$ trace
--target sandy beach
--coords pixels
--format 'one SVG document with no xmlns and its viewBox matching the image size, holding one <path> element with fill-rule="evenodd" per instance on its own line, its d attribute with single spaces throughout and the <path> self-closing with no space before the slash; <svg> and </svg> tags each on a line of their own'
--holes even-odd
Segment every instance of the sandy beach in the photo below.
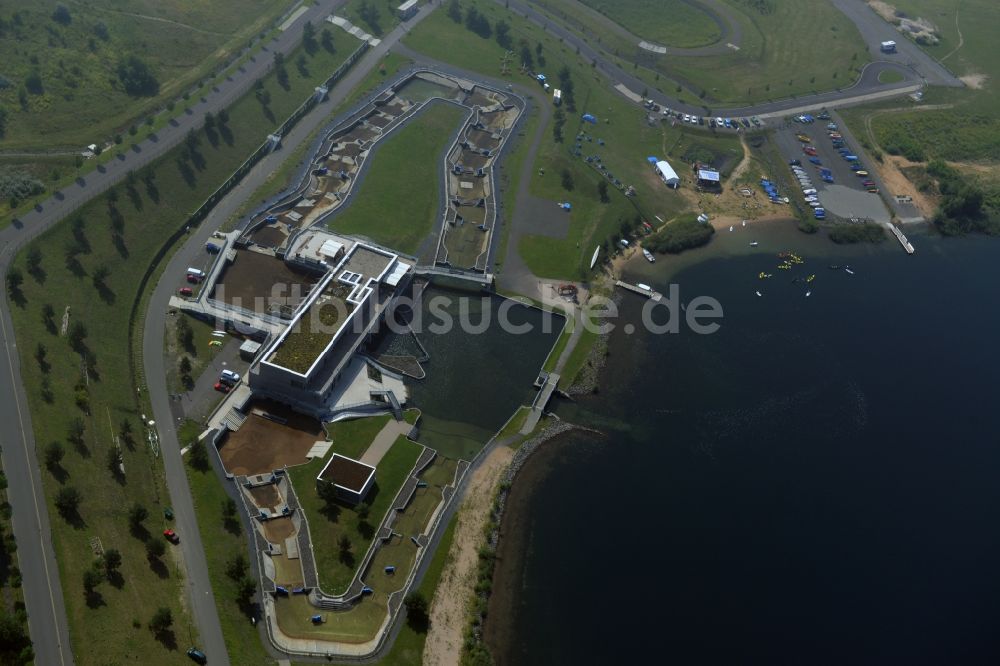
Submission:
<svg viewBox="0 0 1000 666">
<path fill-rule="evenodd" d="M 473 589 L 478 561 L 478 551 L 483 543 L 483 530 L 488 518 L 494 490 L 502 474 L 513 458 L 513 451 L 505 446 L 500 446 L 490 452 L 470 478 L 467 492 L 458 512 L 458 520 L 453 540 L 443 572 L 430 609 L 430 626 L 424 648 L 423 663 L 432 666 L 452 666 L 458 664 L 461 656 L 463 632 L 468 618 L 468 609 Z"/>
</svg>

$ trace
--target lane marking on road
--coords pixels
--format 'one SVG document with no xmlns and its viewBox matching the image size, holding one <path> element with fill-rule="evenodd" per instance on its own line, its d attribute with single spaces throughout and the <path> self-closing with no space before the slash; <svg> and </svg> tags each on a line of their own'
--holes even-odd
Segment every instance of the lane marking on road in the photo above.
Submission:
<svg viewBox="0 0 1000 666">
<path fill-rule="evenodd" d="M 29 470 L 27 475 L 31 489 L 36 521 L 39 526 L 39 542 L 42 552 L 42 562 L 48 589 L 52 614 L 53 628 L 56 634 L 60 663 L 65 664 L 65 659 L 63 653 L 63 640 L 60 635 L 57 610 L 52 588 L 52 582 L 47 560 L 45 556 L 45 543 L 42 537 L 40 511 L 37 497 L 37 489 L 34 483 L 33 476 Z M 27 438 L 15 374 L 10 342 L 12 338 L 8 334 L 5 320 L 0 316 L 0 333 L 3 337 L 3 343 L 8 362 L 8 367 L 21 436 L 21 442 L 29 467 L 31 464 L 31 460 L 28 454 L 28 445 Z"/>
</svg>

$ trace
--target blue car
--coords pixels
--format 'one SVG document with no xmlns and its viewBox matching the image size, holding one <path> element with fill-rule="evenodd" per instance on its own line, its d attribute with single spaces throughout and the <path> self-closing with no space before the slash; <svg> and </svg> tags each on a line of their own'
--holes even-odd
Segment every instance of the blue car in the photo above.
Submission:
<svg viewBox="0 0 1000 666">
<path fill-rule="evenodd" d="M 809 157 L 809 162 L 815 165 L 820 165 L 822 164 L 821 160 L 817 157 Z"/>
</svg>

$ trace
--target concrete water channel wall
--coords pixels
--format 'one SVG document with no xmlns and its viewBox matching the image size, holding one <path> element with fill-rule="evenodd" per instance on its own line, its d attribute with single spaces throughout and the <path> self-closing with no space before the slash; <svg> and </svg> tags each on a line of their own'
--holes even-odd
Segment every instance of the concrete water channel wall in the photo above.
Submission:
<svg viewBox="0 0 1000 666">
<path fill-rule="evenodd" d="M 308 168 L 303 170 L 297 183 L 249 219 L 239 242 L 273 248 L 281 255 L 296 234 L 308 228 L 324 226 L 356 196 L 356 184 L 363 180 L 373 148 L 434 103 L 449 103 L 468 109 L 468 116 L 444 154 L 442 195 L 443 206 L 433 263 L 459 270 L 486 272 L 497 219 L 495 164 L 525 109 L 525 101 L 515 94 L 484 84 L 422 68 L 406 73 L 336 125 L 319 142 Z"/>
</svg>

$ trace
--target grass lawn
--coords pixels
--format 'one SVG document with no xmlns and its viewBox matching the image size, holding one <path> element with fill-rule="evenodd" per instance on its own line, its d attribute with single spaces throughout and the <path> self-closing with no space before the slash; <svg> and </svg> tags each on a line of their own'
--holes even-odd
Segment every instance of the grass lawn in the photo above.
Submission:
<svg viewBox="0 0 1000 666">
<path fill-rule="evenodd" d="M 706 11 L 682 0 L 581 0 L 582 4 L 587 5 L 625 28 L 633 34 L 656 44 L 678 48 L 698 47 L 714 43 L 722 36 L 718 26 Z M 558 12 L 570 12 L 574 14 L 574 18 L 596 32 L 602 32 L 601 18 L 573 8 L 574 4 L 561 0 L 541 0 L 543 4 Z"/>
<path fill-rule="evenodd" d="M 913 104 L 906 99 L 845 110 L 843 116 L 859 138 L 867 133 L 866 124 L 870 122 L 877 146 L 889 153 L 903 153 L 915 162 L 937 158 L 959 163 L 959 169 L 964 163 L 995 164 L 1000 154 L 1000 118 L 996 113 L 1000 95 L 996 82 L 1000 74 L 1000 53 L 995 46 L 995 26 L 996 4 L 986 0 L 970 0 L 959 3 L 954 0 L 902 0 L 892 3 L 908 16 L 928 18 L 939 30 L 939 45 L 922 47 L 928 54 L 940 60 L 959 77 L 964 77 L 970 86 L 963 90 L 928 87 L 923 100 L 926 105 L 947 105 L 943 108 L 929 110 L 909 109 Z M 896 112 L 882 113 L 886 108 L 902 109 Z M 965 169 L 966 175 L 979 173 L 974 169 Z"/>
<path fill-rule="evenodd" d="M 349 0 L 342 7 L 338 8 L 336 14 L 345 17 L 355 25 L 377 37 L 383 37 L 393 30 L 399 23 L 399 16 L 395 10 L 398 4 L 394 2 L 380 3 L 375 0 Z M 369 6 L 367 15 L 362 10 L 363 5 Z"/>
<path fill-rule="evenodd" d="M 30 244 L 14 261 L 25 277 L 12 311 L 36 440 L 41 448 L 53 441 L 62 441 L 67 452 L 56 474 L 42 472 L 50 507 L 61 485 L 77 486 L 83 497 L 78 519 L 66 520 L 51 510 L 53 536 L 77 663 L 86 664 L 140 658 L 152 664 L 177 658 L 157 642 L 143 625 L 158 606 L 173 607 L 177 640 L 188 641 L 193 630 L 181 605 L 182 581 L 169 558 L 150 568 L 142 542 L 130 535 L 125 513 L 135 500 L 149 508 L 147 530 L 155 535 L 161 524 L 163 498 L 167 497 L 159 465 L 144 442 L 138 419 L 140 411 L 128 357 L 128 315 L 138 287 L 137 280 L 166 239 L 186 218 L 187 214 L 241 164 L 271 130 L 309 95 L 315 85 L 338 66 L 339 58 L 321 51 L 310 60 L 310 77 L 289 66 L 289 91 L 282 90 L 271 76 L 264 80 L 272 101 L 266 111 L 251 94 L 230 107 L 229 130 L 212 137 L 198 132 L 199 142 L 187 160 L 180 159 L 185 147 L 176 148 L 139 175 L 132 187 L 120 185 L 112 216 L 106 196 L 92 201 Z M 90 566 L 91 537 L 99 537 L 105 547 L 122 551 L 125 583 L 121 590 L 106 584 L 100 588 L 105 604 L 89 608 L 81 587 L 83 571 Z M 112 431 L 129 418 L 137 443 L 124 447 L 125 481 L 116 481 L 107 467 Z M 81 373 L 81 356 L 58 331 L 67 306 L 72 324 L 80 323 L 86 328 L 83 351 L 93 366 L 87 376 Z M 79 418 L 84 430 L 78 444 L 71 443 L 71 428 Z M 36 270 L 28 270 L 27 255 L 37 249 L 42 257 Z M 45 367 L 36 360 L 37 344 L 45 346 Z M 50 322 L 45 320 L 46 304 L 53 310 Z"/>
<path fill-rule="evenodd" d="M 739 137 L 730 133 L 709 133 L 694 131 L 679 126 L 674 128 L 664 127 L 664 136 L 665 156 L 683 177 L 691 174 L 677 162 L 683 162 L 693 168 L 695 161 L 713 165 L 726 178 L 739 163 L 743 156 L 743 151 Z"/>
<path fill-rule="evenodd" d="M 8 129 L 0 144 L 5 150 L 64 146 L 77 149 L 125 130 L 136 119 L 146 115 L 206 75 L 273 22 L 290 4 L 284 0 L 190 0 L 182 3 L 139 0 L 125 4 L 110 0 L 64 4 L 69 10 L 68 22 L 54 19 L 57 0 L 36 0 L 4 13 L 4 26 L 0 33 L 0 55 L 3 76 L 11 85 L 0 90 L 0 103 L 9 113 Z M 116 72 L 121 59 L 130 55 L 140 56 L 152 69 L 160 84 L 157 94 L 135 97 L 126 93 Z"/>
<path fill-rule="evenodd" d="M 227 563 L 239 554 L 247 555 L 247 536 L 237 524 L 235 528 L 227 524 L 223 514 L 223 503 L 227 497 L 222 481 L 212 470 L 198 471 L 185 464 L 197 515 L 199 528 L 206 555 L 210 577 L 226 644 L 231 663 L 249 666 L 263 666 L 276 663 L 265 652 L 257 631 L 237 602 L 238 586 L 225 572 Z"/>
<path fill-rule="evenodd" d="M 543 366 L 544 372 L 552 372 L 555 368 L 572 334 L 573 328 L 575 325 L 575 319 L 566 317 L 565 324 L 559 337 L 556 341 Z"/>
<path fill-rule="evenodd" d="M 389 653 L 378 663 L 384 666 L 419 666 L 422 662 L 422 654 L 426 636 L 425 632 L 416 630 L 407 623 L 402 625 L 395 641 Z M 449 552 L 458 518 L 453 517 L 442 535 L 440 542 L 417 590 L 430 601 L 434 595 Z"/>
<path fill-rule="evenodd" d="M 541 30 L 494 3 L 478 1 L 462 4 L 474 5 L 493 22 L 501 19 L 511 24 L 511 35 L 515 43 L 524 38 L 530 44 L 542 43 L 546 71 L 554 76 L 564 65 L 569 69 L 575 88 L 576 112 L 567 108 L 563 143 L 557 143 L 551 132 L 546 132 L 538 153 L 530 187 L 531 194 L 552 202 L 569 201 L 573 204 L 568 233 L 561 239 L 543 235 L 523 237 L 518 248 L 531 270 L 542 277 L 579 279 L 586 277 L 594 247 L 617 233 L 624 223 L 631 223 L 638 213 L 632 203 L 610 186 L 610 203 L 601 203 L 597 187 L 603 177 L 581 159 L 571 155 L 575 135 L 582 130 L 587 132 L 592 141 L 581 140 L 583 155 L 599 154 L 610 171 L 624 183 L 636 187 L 636 204 L 649 214 L 672 216 L 682 204 L 676 193 L 668 192 L 649 172 L 644 157 L 661 149 L 663 141 L 660 123 L 647 124 L 644 112 L 626 101 L 608 87 L 606 81 L 569 49 L 553 42 Z M 412 30 L 406 41 L 409 46 L 432 57 L 492 76 L 498 76 L 503 50 L 494 40 L 486 40 L 452 22 L 445 12 L 435 12 Z M 583 124 L 579 117 L 585 111 L 599 117 L 599 125 Z M 573 190 L 563 188 L 561 174 L 564 169 L 569 171 L 573 182 Z M 518 73 L 511 76 L 524 83 L 530 83 L 529 76 Z M 597 139 L 603 139 L 607 144 L 599 147 Z"/>
<path fill-rule="evenodd" d="M 171 392 L 182 392 L 188 389 L 183 385 L 180 370 L 180 362 L 183 357 L 187 357 L 191 363 L 191 370 L 189 374 L 193 379 L 197 379 L 222 348 L 218 346 L 209 346 L 207 342 L 215 340 L 210 334 L 215 330 L 214 325 L 184 313 L 178 312 L 167 328 L 164 340 L 166 358 L 176 359 L 176 362 L 167 366 L 167 386 Z M 184 347 L 179 339 L 177 321 L 181 318 L 185 319 L 194 333 L 193 344 L 189 347 Z M 220 341 L 227 343 L 231 340 L 227 338 Z"/>
<path fill-rule="evenodd" d="M 239 220 L 256 208 L 269 196 L 282 190 L 289 185 L 289 181 L 296 172 L 300 162 L 304 159 L 314 157 L 306 153 L 312 149 L 313 141 L 327 128 L 321 124 L 301 144 L 288 154 L 281 166 L 269 175 L 265 181 L 230 218 L 224 225 L 225 230 L 234 230 Z M 413 62 L 407 58 L 390 52 L 378 67 L 372 70 L 343 102 L 335 107 L 329 114 L 332 117 L 347 109 L 354 103 L 386 79 Z"/>
<path fill-rule="evenodd" d="M 11 621 L 13 627 L 5 637 L 2 646 L 6 664 L 16 665 L 33 663 L 27 653 L 30 649 L 31 642 L 27 624 L 27 615 L 23 597 L 21 576 L 18 564 L 17 547 L 11 522 L 11 507 L 7 495 L 7 480 L 4 472 L 0 469 L 0 537 L 0 604 L 0 619 Z"/>
<path fill-rule="evenodd" d="M 354 508 L 339 504 L 333 511 L 327 509 L 316 491 L 316 477 L 325 464 L 327 459 L 319 459 L 289 469 L 289 476 L 309 524 L 310 534 L 314 549 L 321 587 L 329 594 L 341 593 L 350 584 L 357 566 L 369 547 L 377 527 L 385 516 L 399 489 L 406 480 L 422 450 L 420 446 L 400 436 L 377 465 L 375 485 L 367 499 L 370 506 L 370 513 L 366 524 L 360 520 Z M 351 557 L 342 557 L 337 542 L 346 534 L 352 543 Z"/>
<path fill-rule="evenodd" d="M 496 437 L 498 440 L 519 435 L 521 429 L 531 411 L 530 406 L 522 405 L 517 410 L 505 426 L 498 432 Z"/>
<path fill-rule="evenodd" d="M 570 354 L 564 367 L 561 377 L 561 383 L 565 386 L 572 386 L 575 379 L 586 363 L 588 355 L 599 337 L 598 333 L 585 328 L 580 337 L 576 345 Z"/>
<path fill-rule="evenodd" d="M 784 98 L 847 86 L 854 82 L 861 67 L 870 60 L 867 48 L 853 23 L 830 3 L 810 3 L 807 12 L 797 0 L 772 0 L 773 12 L 761 14 L 744 3 L 729 1 L 744 20 L 743 39 L 740 50 L 726 55 L 698 57 L 668 58 L 657 61 L 659 72 L 691 82 L 704 91 L 709 104 L 750 102 Z"/>
<path fill-rule="evenodd" d="M 365 576 L 365 583 L 375 591 L 347 612 L 322 612 L 315 609 L 302 597 L 278 598 L 277 605 L 280 627 L 290 635 L 307 638 L 314 637 L 351 642 L 361 642 L 370 639 L 381 624 L 388 610 L 388 597 L 402 588 L 418 556 L 418 548 L 409 537 L 423 532 L 434 510 L 442 499 L 441 487 L 435 481 L 440 480 L 450 484 L 457 464 L 453 461 L 438 457 L 421 477 L 429 483 L 428 487 L 416 490 L 412 500 L 394 522 L 393 531 L 404 536 L 391 538 L 380 545 Z M 310 618 L 317 614 L 323 615 L 323 624 L 314 625 Z M 396 567 L 393 573 L 387 573 L 386 567 Z"/>
<path fill-rule="evenodd" d="M 440 185 L 443 174 L 442 156 L 468 112 L 463 108 L 443 102 L 432 102 L 414 119 L 378 143 L 367 159 L 372 161 L 343 211 L 332 218 L 327 226 L 339 232 L 367 236 L 377 242 L 409 254 L 415 253 L 422 242 L 436 230 L 441 218 Z"/>
<path fill-rule="evenodd" d="M 898 83 L 904 79 L 903 75 L 899 72 L 895 70 L 884 70 L 878 74 L 878 80 L 880 83 L 887 84 Z"/>
</svg>

